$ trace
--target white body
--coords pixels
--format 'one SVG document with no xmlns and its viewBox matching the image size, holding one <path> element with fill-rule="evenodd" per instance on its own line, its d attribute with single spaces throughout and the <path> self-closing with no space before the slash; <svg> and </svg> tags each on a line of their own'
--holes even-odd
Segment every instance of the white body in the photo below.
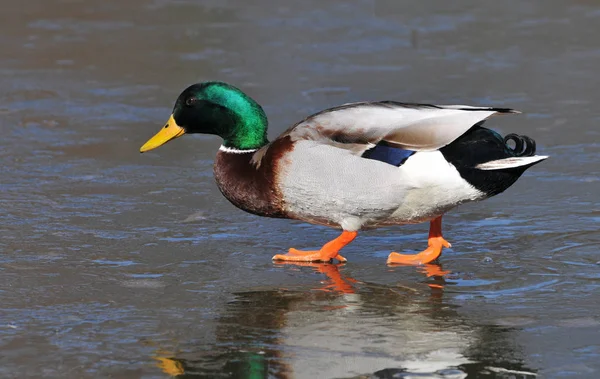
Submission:
<svg viewBox="0 0 600 379">
<path fill-rule="evenodd" d="M 365 159 L 348 152 L 341 153 L 339 148 L 314 141 L 298 141 L 296 148 L 290 153 L 287 162 L 281 166 L 281 190 L 287 211 L 301 219 L 321 224 L 340 227 L 351 232 L 364 228 L 398 224 L 418 223 L 430 220 L 465 202 L 483 199 L 486 195 L 461 178 L 456 168 L 444 159 L 442 153 L 438 151 L 416 152 L 402 165 L 398 167 L 374 160 Z"/>
</svg>

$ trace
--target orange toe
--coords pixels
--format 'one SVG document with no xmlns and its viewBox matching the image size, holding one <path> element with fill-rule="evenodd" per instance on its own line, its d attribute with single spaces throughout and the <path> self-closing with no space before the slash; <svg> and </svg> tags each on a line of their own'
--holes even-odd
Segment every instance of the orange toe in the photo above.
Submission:
<svg viewBox="0 0 600 379">
<path fill-rule="evenodd" d="M 290 248 L 287 254 L 280 254 L 273 256 L 272 260 L 282 261 L 305 262 L 331 262 L 332 258 L 331 258 L 329 253 L 321 251 L 322 250 L 306 251 L 298 250 L 294 248 Z M 346 258 L 338 254 L 333 259 L 337 260 L 341 263 L 347 262 Z"/>
<path fill-rule="evenodd" d="M 433 243 L 436 244 L 440 244 L 443 246 L 441 247 L 451 248 L 452 245 L 446 240 L 442 237 L 441 236 L 439 237 L 435 237 L 429 240 L 429 244 Z"/>
<path fill-rule="evenodd" d="M 340 263 L 344 263 L 347 262 L 347 259 L 344 257 L 338 254 L 334 259 L 338 260 Z"/>
<path fill-rule="evenodd" d="M 312 251 L 302 251 L 292 248 L 290 248 L 287 254 L 280 254 L 273 256 L 272 260 L 283 261 L 308 262 L 330 262 L 331 258 L 327 255 L 322 254 L 320 250 Z"/>
</svg>

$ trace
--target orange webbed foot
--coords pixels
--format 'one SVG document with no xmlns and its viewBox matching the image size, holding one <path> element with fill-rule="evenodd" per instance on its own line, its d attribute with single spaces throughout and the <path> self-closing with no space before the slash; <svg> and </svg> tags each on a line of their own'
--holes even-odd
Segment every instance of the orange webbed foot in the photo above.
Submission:
<svg viewBox="0 0 600 379">
<path fill-rule="evenodd" d="M 340 236 L 324 245 L 320 250 L 307 251 L 303 251 L 292 248 L 290 248 L 287 254 L 280 254 L 276 255 L 271 259 L 278 261 L 301 262 L 331 262 L 332 259 L 336 259 L 342 263 L 348 261 L 343 256 L 339 255 L 339 251 L 356 237 L 357 232 L 352 232 L 344 231 Z"/>
<path fill-rule="evenodd" d="M 439 258 L 444 247 L 450 248 L 451 244 L 443 238 L 441 230 L 441 216 L 431 220 L 428 243 L 428 248 L 420 253 L 412 255 L 406 255 L 393 252 L 388 256 L 387 264 L 421 265 L 430 263 Z"/>
<path fill-rule="evenodd" d="M 450 248 L 451 244 L 442 237 L 437 237 L 435 238 L 430 238 L 428 242 L 428 248 L 420 253 L 412 255 L 398 254 L 400 253 L 392 252 L 388 257 L 387 264 L 394 264 L 417 265 L 427 264 L 433 262 L 441 256 L 443 247 Z"/>
</svg>

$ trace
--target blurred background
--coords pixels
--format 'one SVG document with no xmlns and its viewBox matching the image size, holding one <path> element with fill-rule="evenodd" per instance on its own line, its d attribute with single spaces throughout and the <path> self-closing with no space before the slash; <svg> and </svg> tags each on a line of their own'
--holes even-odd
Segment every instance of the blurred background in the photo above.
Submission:
<svg viewBox="0 0 600 379">
<path fill-rule="evenodd" d="M 599 194 L 600 4 L 596 1 L 493 2 L 401 1 L 396 0 L 272 2 L 264 1 L 131 0 L 127 1 L 29 0 L 25 2 L 1 1 L 0 110 L 0 377 L 222 378 L 402 378 L 417 375 L 427 378 L 592 378 L 600 376 L 600 317 Z M 270 257 L 290 247 L 317 247 L 337 234 L 334 230 L 283 220 L 262 219 L 239 211 L 222 198 L 212 178 L 212 161 L 221 141 L 212 136 L 190 136 L 142 156 L 138 148 L 164 124 L 180 91 L 192 83 L 220 79 L 238 86 L 262 104 L 269 117 L 271 138 L 312 112 L 351 101 L 386 100 L 513 107 L 524 114 L 494 119 L 485 124 L 503 133 L 517 132 L 536 138 L 539 153 L 552 158 L 531 169 L 505 193 L 487 201 L 458 208 L 445 218 L 445 236 L 452 244 L 438 264 L 425 267 L 386 267 L 385 260 L 391 250 L 411 253 L 425 248 L 427 224 L 366 231 L 345 252 L 348 265 L 274 265 Z"/>
</svg>

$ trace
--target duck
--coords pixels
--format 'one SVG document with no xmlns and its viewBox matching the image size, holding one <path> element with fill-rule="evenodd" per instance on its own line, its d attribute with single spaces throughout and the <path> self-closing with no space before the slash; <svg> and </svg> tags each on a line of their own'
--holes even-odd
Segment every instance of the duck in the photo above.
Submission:
<svg viewBox="0 0 600 379">
<path fill-rule="evenodd" d="M 513 133 L 504 136 L 482 125 L 491 116 L 521 113 L 508 108 L 410 103 L 386 100 L 349 103 L 320 111 L 298 122 L 271 141 L 267 138 L 268 121 L 266 113 L 258 103 L 240 89 L 226 82 L 210 81 L 192 84 L 179 95 L 167 123 L 139 149 L 142 154 L 186 134 L 202 133 L 220 137 L 222 142 L 214 161 L 214 178 L 223 196 L 237 208 L 258 216 L 296 220 L 335 228 L 341 231 L 340 235 L 317 250 L 299 250 L 291 247 L 287 253 L 273 256 L 275 262 L 347 262 L 339 252 L 357 237 L 358 232 L 375 228 L 429 222 L 427 249 L 415 254 L 390 253 L 386 264 L 422 265 L 437 261 L 444 249 L 452 246 L 442 235 L 442 216 L 461 204 L 488 199 L 505 191 L 530 167 L 549 157 L 536 154 L 536 142 L 531 138 Z"/>
</svg>

